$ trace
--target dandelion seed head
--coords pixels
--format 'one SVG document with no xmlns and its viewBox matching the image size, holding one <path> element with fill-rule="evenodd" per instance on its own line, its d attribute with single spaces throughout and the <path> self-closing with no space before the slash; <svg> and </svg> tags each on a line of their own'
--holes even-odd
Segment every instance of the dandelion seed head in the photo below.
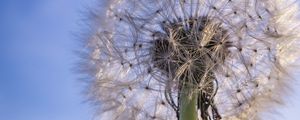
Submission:
<svg viewBox="0 0 300 120">
<path fill-rule="evenodd" d="M 273 105 L 280 103 L 290 80 L 288 76 L 289 68 L 300 56 L 297 52 L 299 48 L 299 23 L 296 18 L 298 9 L 292 0 L 213 0 L 109 0 L 105 14 L 98 15 L 103 19 L 98 19 L 93 22 L 104 22 L 89 39 L 87 48 L 89 56 L 86 61 L 87 67 L 91 69 L 87 71 L 92 80 L 90 84 L 89 95 L 96 103 L 100 103 L 100 119 L 114 119 L 119 120 L 128 119 L 151 119 L 172 120 L 177 118 L 179 89 L 181 84 L 192 84 L 196 92 L 201 90 L 208 94 L 209 99 L 212 99 L 223 120 L 256 120 L 261 118 L 261 112 L 266 111 Z"/>
</svg>

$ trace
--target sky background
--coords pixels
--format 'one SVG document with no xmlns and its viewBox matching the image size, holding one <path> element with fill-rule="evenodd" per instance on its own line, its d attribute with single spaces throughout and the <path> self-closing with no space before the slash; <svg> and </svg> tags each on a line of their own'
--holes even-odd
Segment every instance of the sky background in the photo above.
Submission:
<svg viewBox="0 0 300 120">
<path fill-rule="evenodd" d="M 0 120 L 91 120 L 93 115 L 91 108 L 88 104 L 84 102 L 85 99 L 81 93 L 84 89 L 83 84 L 76 79 L 80 76 L 72 71 L 77 58 L 72 50 L 80 49 L 73 33 L 81 30 L 80 23 L 83 16 L 83 12 L 89 6 L 93 5 L 91 0 L 0 0 Z M 293 82 L 294 86 L 294 90 L 289 95 L 287 105 L 280 110 L 277 114 L 281 114 L 279 119 L 286 120 L 300 120 L 300 84 L 299 80 Z"/>
</svg>

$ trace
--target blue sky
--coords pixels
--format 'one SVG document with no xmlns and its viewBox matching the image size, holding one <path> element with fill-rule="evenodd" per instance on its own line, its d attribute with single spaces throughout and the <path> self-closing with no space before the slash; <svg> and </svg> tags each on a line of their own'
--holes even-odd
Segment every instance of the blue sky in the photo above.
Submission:
<svg viewBox="0 0 300 120">
<path fill-rule="evenodd" d="M 80 30 L 79 22 L 82 17 L 81 11 L 86 9 L 87 5 L 91 5 L 91 0 L 0 0 L 0 7 L 0 83 L 0 120 L 91 120 L 93 112 L 85 102 L 81 92 L 83 89 L 83 84 L 76 80 L 79 76 L 71 72 L 77 57 L 73 54 L 73 50 L 78 49 L 78 43 L 72 33 Z M 296 120 L 300 118 L 300 97 L 299 80 L 294 82 L 295 90 L 290 95 L 288 104 L 280 112 L 274 114 L 282 114 L 282 119 L 289 120 Z"/>
<path fill-rule="evenodd" d="M 80 20 L 81 13 L 80 12 L 87 3 L 87 0 L 10 0 L 1 0 L 0 5 L 0 38 L 0 49 L 1 53 L 0 66 L 0 120 L 89 120 L 92 114 L 88 108 L 87 104 L 83 104 L 84 100 L 80 92 L 83 90 L 82 85 L 76 78 L 78 77 L 71 71 L 74 66 L 76 56 L 71 52 L 79 46 L 71 32 L 79 31 L 78 23 Z"/>
</svg>

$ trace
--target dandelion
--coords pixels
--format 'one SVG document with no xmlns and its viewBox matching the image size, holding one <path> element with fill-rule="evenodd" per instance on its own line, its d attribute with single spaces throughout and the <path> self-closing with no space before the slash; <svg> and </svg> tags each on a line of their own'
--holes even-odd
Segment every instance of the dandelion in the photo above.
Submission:
<svg viewBox="0 0 300 120">
<path fill-rule="evenodd" d="M 298 10 L 295 1 L 289 0 L 109 0 L 104 12 L 98 11 L 93 12 L 94 28 L 91 35 L 87 41 L 84 64 L 80 67 L 86 70 L 90 80 L 88 94 L 92 101 L 99 104 L 99 119 L 118 120 L 147 120 L 151 119 L 168 120 L 221 120 L 254 120 L 261 119 L 264 112 L 270 110 L 272 106 L 282 103 L 282 99 L 291 80 L 290 74 L 292 66 L 299 56 L 299 22 L 296 17 Z"/>
</svg>

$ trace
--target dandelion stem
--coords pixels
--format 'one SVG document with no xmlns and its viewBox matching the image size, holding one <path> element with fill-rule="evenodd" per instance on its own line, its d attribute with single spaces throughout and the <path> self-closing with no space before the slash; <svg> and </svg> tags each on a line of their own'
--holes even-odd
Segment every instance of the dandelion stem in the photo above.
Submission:
<svg viewBox="0 0 300 120">
<path fill-rule="evenodd" d="M 195 93 L 194 87 L 191 85 L 184 85 L 182 89 L 181 88 L 180 97 L 180 104 L 179 109 L 180 107 L 179 114 L 179 120 L 198 120 L 197 117 L 197 101 L 198 95 L 196 91 Z"/>
</svg>

